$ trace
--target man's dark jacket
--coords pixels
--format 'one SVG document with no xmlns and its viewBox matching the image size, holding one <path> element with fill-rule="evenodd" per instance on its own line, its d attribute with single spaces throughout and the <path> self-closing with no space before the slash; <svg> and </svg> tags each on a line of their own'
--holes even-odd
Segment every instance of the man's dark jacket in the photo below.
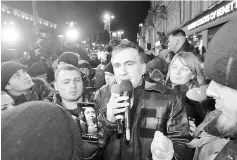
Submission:
<svg viewBox="0 0 237 160">
<path fill-rule="evenodd" d="M 145 84 L 140 87 L 137 87 L 134 91 L 134 103 L 131 109 L 131 138 L 129 142 L 127 142 L 124 134 L 118 136 L 115 130 L 109 129 L 107 130 L 111 132 L 111 136 L 107 140 L 107 144 L 104 150 L 103 155 L 103 159 L 124 160 L 152 160 L 152 155 L 150 149 L 151 143 L 153 139 L 155 131 L 160 131 L 164 133 L 168 138 L 172 140 L 174 148 L 175 154 L 173 159 L 178 160 L 188 160 L 192 159 L 193 151 L 186 145 L 191 139 L 189 132 L 188 120 L 185 107 L 183 107 L 181 99 L 170 91 L 166 86 L 158 84 L 152 85 L 148 83 Z M 96 102 L 105 116 L 102 117 L 106 117 L 106 107 L 110 97 L 109 89 L 105 87 L 100 93 L 96 94 L 95 99 Z"/>
</svg>

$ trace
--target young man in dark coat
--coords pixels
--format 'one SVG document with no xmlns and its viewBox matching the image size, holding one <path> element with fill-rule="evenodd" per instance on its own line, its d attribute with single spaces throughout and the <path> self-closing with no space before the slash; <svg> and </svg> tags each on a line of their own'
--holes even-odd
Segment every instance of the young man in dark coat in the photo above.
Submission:
<svg viewBox="0 0 237 160">
<path fill-rule="evenodd" d="M 186 34 L 182 29 L 179 29 L 172 31 L 169 37 L 168 48 L 168 49 L 172 51 L 176 54 L 183 51 L 186 52 L 191 52 L 195 55 L 197 55 L 195 47 L 191 44 L 190 44 L 186 38 Z"/>
<path fill-rule="evenodd" d="M 26 71 L 26 67 L 21 64 L 16 62 L 10 61 L 6 61 L 8 62 L 3 62 L 1 65 L 1 72 L 2 70 L 1 79 L 1 89 L 2 91 L 6 91 L 13 99 L 16 105 L 26 102 L 36 100 L 42 100 L 47 97 L 50 93 L 54 91 L 52 88 L 51 89 L 45 80 L 38 78 L 32 79 Z"/>
</svg>

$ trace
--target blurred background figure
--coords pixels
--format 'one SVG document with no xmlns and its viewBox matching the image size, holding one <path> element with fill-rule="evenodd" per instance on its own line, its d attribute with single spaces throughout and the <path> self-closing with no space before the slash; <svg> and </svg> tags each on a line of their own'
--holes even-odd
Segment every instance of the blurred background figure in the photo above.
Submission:
<svg viewBox="0 0 237 160">
<path fill-rule="evenodd" d="M 156 57 L 156 58 L 148 62 L 146 68 L 148 78 L 147 76 L 146 80 L 149 80 L 147 81 L 152 82 L 164 84 L 166 75 L 168 70 L 168 63 L 163 59 L 159 57 Z"/>
<path fill-rule="evenodd" d="M 105 69 L 105 80 L 106 84 L 108 84 L 111 88 L 112 85 L 116 83 L 115 77 L 112 64 L 111 63 L 110 61 L 106 66 Z"/>
<path fill-rule="evenodd" d="M 14 100 L 6 93 L 8 92 L 2 91 L 1 92 L 1 113 L 4 113 L 5 111 L 13 109 L 15 105 Z"/>
<path fill-rule="evenodd" d="M 65 64 L 70 64 L 78 68 L 78 57 L 75 53 L 71 52 L 65 52 L 61 54 L 58 59 L 58 67 L 59 67 Z"/>
<path fill-rule="evenodd" d="M 28 69 L 28 72 L 31 77 L 35 78 L 38 77 L 36 78 L 41 78 L 45 80 L 46 82 L 47 80 L 47 76 L 48 68 L 46 63 L 39 62 L 35 62 L 35 63 L 31 65 Z"/>
<path fill-rule="evenodd" d="M 94 78 L 94 73 L 93 69 L 89 63 L 88 62 L 84 60 L 80 60 L 78 63 L 78 69 L 81 71 L 83 80 L 83 86 L 86 87 L 93 87 L 94 85 L 93 76 Z"/>
</svg>

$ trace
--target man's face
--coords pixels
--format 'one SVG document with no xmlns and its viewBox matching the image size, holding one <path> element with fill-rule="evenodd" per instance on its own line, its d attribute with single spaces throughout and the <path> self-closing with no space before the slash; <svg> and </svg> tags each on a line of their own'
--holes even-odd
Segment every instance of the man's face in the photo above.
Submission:
<svg viewBox="0 0 237 160">
<path fill-rule="evenodd" d="M 173 36 L 171 35 L 169 36 L 168 49 L 174 52 L 178 51 L 177 50 L 177 39 Z"/>
<path fill-rule="evenodd" d="M 85 107 L 85 109 L 84 113 L 87 123 L 89 123 L 93 122 L 93 118 L 96 118 L 96 114 L 94 109 L 91 107 Z"/>
<path fill-rule="evenodd" d="M 114 74 L 113 74 L 109 72 L 105 72 L 105 78 L 106 84 L 112 85 L 116 83 L 115 77 Z"/>
<path fill-rule="evenodd" d="M 2 94 L 1 97 L 1 113 L 3 113 L 8 110 L 13 109 L 14 105 L 14 102 L 12 98 L 7 94 Z"/>
<path fill-rule="evenodd" d="M 122 81 L 123 80 L 130 80 L 132 83 L 134 88 L 135 88 L 141 84 L 142 80 L 142 75 L 145 73 L 146 69 L 146 64 L 141 62 L 139 54 L 137 50 L 133 48 L 127 48 L 125 49 L 119 50 L 114 52 L 111 60 L 113 67 L 116 81 L 119 85 Z"/>
<path fill-rule="evenodd" d="M 10 78 L 9 83 L 6 87 L 7 90 L 12 90 L 17 92 L 21 92 L 26 91 L 33 87 L 34 84 L 31 77 L 27 73 L 24 69 L 22 69 L 18 71 Z"/>
<path fill-rule="evenodd" d="M 191 68 L 188 68 L 185 64 L 185 63 L 182 59 L 176 58 L 173 64 L 171 65 L 170 70 L 170 78 L 171 82 L 175 85 L 183 85 L 187 83 L 193 78 L 194 78 L 194 75 L 190 69 Z"/>
<path fill-rule="evenodd" d="M 66 100 L 67 101 L 77 101 L 81 96 L 83 92 L 83 82 L 81 76 L 81 75 L 78 71 L 74 70 L 69 71 L 67 70 L 61 70 L 57 76 L 56 78 L 55 85 L 56 90 L 58 91 L 62 99 Z"/>
<path fill-rule="evenodd" d="M 218 123 L 218 127 L 219 125 L 222 129 L 223 130 L 227 130 L 230 128 L 236 128 L 237 120 L 237 104 L 236 100 L 237 94 L 237 90 L 235 90 L 226 86 L 220 84 L 212 80 L 209 86 L 206 91 L 207 95 L 214 98 L 216 103 L 215 106 L 217 110 L 221 111 L 220 118 L 219 116 Z"/>
</svg>

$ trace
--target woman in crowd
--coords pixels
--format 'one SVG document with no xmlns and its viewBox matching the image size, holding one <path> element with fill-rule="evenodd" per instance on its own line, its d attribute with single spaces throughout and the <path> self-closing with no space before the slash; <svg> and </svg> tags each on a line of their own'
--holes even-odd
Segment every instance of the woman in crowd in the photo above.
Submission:
<svg viewBox="0 0 237 160">
<path fill-rule="evenodd" d="M 203 102 L 198 102 L 190 99 L 186 97 L 186 95 L 187 91 L 194 88 L 198 88 L 203 87 L 205 82 L 205 78 L 198 59 L 193 53 L 189 52 L 180 52 L 174 56 L 170 64 L 167 75 L 166 80 L 166 85 L 167 85 L 177 93 L 182 96 L 183 96 L 183 100 L 185 101 L 187 112 L 189 119 L 191 133 L 195 130 L 196 126 L 200 124 L 203 120 L 208 110 L 205 109 L 204 106 Z"/>
</svg>

